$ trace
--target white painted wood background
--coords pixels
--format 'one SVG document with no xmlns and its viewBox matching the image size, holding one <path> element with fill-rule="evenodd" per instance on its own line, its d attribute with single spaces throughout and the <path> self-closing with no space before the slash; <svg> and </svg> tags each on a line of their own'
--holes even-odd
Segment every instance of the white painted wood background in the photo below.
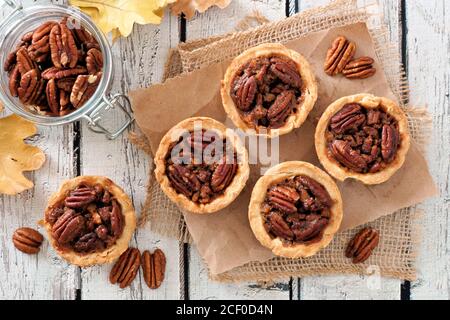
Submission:
<svg viewBox="0 0 450 320">
<path fill-rule="evenodd" d="M 204 266 L 195 248 L 152 233 L 144 228 L 136 233 L 132 243 L 142 249 L 159 247 L 166 252 L 168 261 L 166 279 L 159 290 L 148 290 L 140 274 L 130 287 L 123 290 L 109 284 L 108 275 L 111 265 L 82 269 L 69 265 L 60 259 L 45 242 L 38 256 L 26 256 L 14 249 L 11 239 L 14 229 L 23 226 L 34 226 L 41 217 L 48 197 L 63 180 L 79 175 L 95 174 L 108 176 L 122 186 L 131 195 L 138 213 L 144 200 L 149 159 L 129 143 L 125 136 L 111 142 L 101 136 L 91 133 L 83 123 L 53 128 L 41 127 L 33 142 L 44 150 L 48 158 L 42 169 L 30 175 L 35 182 L 35 188 L 18 196 L 0 196 L 0 299 L 278 299 L 449 299 L 450 237 L 448 232 L 450 200 L 449 190 L 450 178 L 449 166 L 450 154 L 450 9 L 446 0 L 382 0 L 384 11 L 393 41 L 399 41 L 411 88 L 411 101 L 416 105 L 427 105 L 433 116 L 434 126 L 433 139 L 428 149 L 429 164 L 440 191 L 440 197 L 422 204 L 426 213 L 423 219 L 423 243 L 418 261 L 419 279 L 411 284 L 399 280 L 382 278 L 378 281 L 359 276 L 334 276 L 294 279 L 263 286 L 257 283 L 223 284 L 210 281 Z M 161 80 L 163 68 L 169 48 L 176 46 L 183 37 L 189 40 L 232 31 L 241 19 L 256 9 L 272 20 L 282 19 L 287 15 L 329 2 L 329 0 L 235 0 L 224 10 L 213 8 L 185 23 L 178 18 L 167 15 L 160 26 L 136 26 L 132 35 L 115 43 L 113 49 L 116 70 L 113 91 L 125 93 L 130 89 L 148 86 Z M 24 5 L 49 2 L 49 0 L 23 0 Z M 117 126 L 123 118 L 113 115 L 109 121 Z M 7 12 L 1 11 L 0 18 Z M 52 1 L 59 4 L 65 1 Z"/>
</svg>

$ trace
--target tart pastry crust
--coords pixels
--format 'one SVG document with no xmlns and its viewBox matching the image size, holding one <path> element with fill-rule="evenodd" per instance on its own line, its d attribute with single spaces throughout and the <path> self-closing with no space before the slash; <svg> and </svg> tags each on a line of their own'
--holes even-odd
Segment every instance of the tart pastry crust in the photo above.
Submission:
<svg viewBox="0 0 450 320">
<path fill-rule="evenodd" d="M 334 235 L 340 227 L 343 215 L 343 208 L 341 195 L 339 190 L 332 178 L 320 169 L 309 163 L 298 161 L 291 161 L 282 163 L 268 170 L 257 182 L 252 192 L 248 213 L 251 229 L 260 243 L 264 246 L 272 250 L 275 255 L 290 258 L 299 258 L 312 256 L 325 247 L 332 241 Z M 327 191 L 333 201 L 330 211 L 330 217 L 328 225 L 324 229 L 322 238 L 317 241 L 309 243 L 294 243 L 290 244 L 283 242 L 280 238 L 271 236 L 265 229 L 263 215 L 261 212 L 261 207 L 264 201 L 268 188 L 272 185 L 283 181 L 286 179 L 301 175 L 308 176 L 322 185 Z"/>
<path fill-rule="evenodd" d="M 161 141 L 154 160 L 155 164 L 155 176 L 163 191 L 177 206 L 192 213 L 203 214 L 216 212 L 224 208 L 236 199 L 245 186 L 249 176 L 248 153 L 240 138 L 230 129 L 226 127 L 221 123 L 211 118 L 205 117 L 192 117 L 181 122 L 168 131 Z M 232 181 L 226 188 L 223 193 L 207 204 L 196 203 L 184 195 L 176 191 L 171 185 L 166 173 L 166 156 L 172 143 L 178 140 L 180 136 L 184 132 L 194 130 L 194 124 L 201 121 L 202 129 L 209 130 L 214 130 L 220 137 L 227 138 L 233 145 L 233 146 L 239 160 L 237 171 Z"/>
<path fill-rule="evenodd" d="M 280 44 L 276 43 L 269 43 L 257 46 L 246 51 L 235 58 L 227 69 L 221 84 L 221 93 L 223 106 L 227 114 L 236 126 L 240 129 L 248 133 L 254 133 L 256 128 L 256 134 L 261 135 L 265 135 L 271 138 L 289 133 L 294 129 L 299 127 L 303 124 L 316 102 L 318 94 L 317 82 L 309 62 L 298 52 L 291 50 Z M 271 128 L 260 126 L 254 128 L 244 121 L 230 94 L 231 88 L 235 74 L 239 71 L 241 67 L 253 59 L 260 57 L 269 57 L 274 56 L 286 57 L 294 61 L 301 77 L 302 83 L 302 93 L 301 102 L 296 105 L 297 111 L 289 116 L 283 126 L 279 128 Z M 262 128 L 265 132 L 259 132 Z"/>
<path fill-rule="evenodd" d="M 80 253 L 61 247 L 52 235 L 52 226 L 44 219 L 39 222 L 45 226 L 51 245 L 61 257 L 68 261 L 69 263 L 83 267 L 100 264 L 110 263 L 117 259 L 128 247 L 129 243 L 136 228 L 136 220 L 135 211 L 130 198 L 125 192 L 110 179 L 102 176 L 82 176 L 66 181 L 60 186 L 62 187 L 50 197 L 44 216 L 66 198 L 67 194 L 82 184 L 86 184 L 92 186 L 99 184 L 111 194 L 116 201 L 120 204 L 124 221 L 124 226 L 121 236 L 117 238 L 116 243 L 102 251 L 84 254 Z"/>
<path fill-rule="evenodd" d="M 345 97 L 339 99 L 330 105 L 322 115 L 316 128 L 315 135 L 315 146 L 317 154 L 321 163 L 329 174 L 340 181 L 350 178 L 356 179 L 367 185 L 373 185 L 382 183 L 390 179 L 402 166 L 404 162 L 410 146 L 410 138 L 407 117 L 401 108 L 392 100 L 382 97 L 378 97 L 371 94 L 364 93 Z M 400 139 L 400 143 L 395 157 L 393 161 L 386 165 L 386 167 L 380 171 L 375 173 L 359 173 L 342 166 L 339 162 L 328 155 L 326 136 L 326 132 L 330 121 L 333 116 L 345 106 L 352 103 L 356 103 L 367 109 L 372 109 L 381 108 L 388 114 L 397 120 Z"/>
</svg>

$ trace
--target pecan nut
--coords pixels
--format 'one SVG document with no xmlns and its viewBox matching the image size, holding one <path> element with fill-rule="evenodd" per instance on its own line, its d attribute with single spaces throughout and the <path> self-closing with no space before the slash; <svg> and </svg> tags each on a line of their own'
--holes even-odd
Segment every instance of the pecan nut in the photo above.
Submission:
<svg viewBox="0 0 450 320">
<path fill-rule="evenodd" d="M 72 33 L 65 23 L 58 23 L 52 27 L 49 38 L 50 47 L 51 55 L 51 59 L 55 67 L 62 68 L 73 68 L 77 65 L 78 59 L 78 50 L 73 37 Z"/>
<path fill-rule="evenodd" d="M 110 273 L 109 279 L 112 284 L 119 283 L 120 288 L 124 288 L 130 285 L 135 278 L 139 269 L 141 262 L 140 253 L 137 248 L 128 248 L 119 258 L 115 265 L 113 267 Z"/>
<path fill-rule="evenodd" d="M 18 88 L 20 87 L 20 83 L 21 77 L 19 66 L 16 64 L 12 70 L 9 75 L 9 89 L 12 96 L 17 97 L 18 95 Z"/>
<path fill-rule="evenodd" d="M 85 207 L 96 200 L 97 199 L 97 195 L 94 189 L 90 187 L 85 187 L 81 186 L 72 191 L 71 190 L 68 196 L 67 196 L 64 202 L 65 206 L 69 208 L 76 209 Z"/>
<path fill-rule="evenodd" d="M 332 117 L 330 122 L 330 126 L 334 133 L 338 134 L 342 134 L 348 130 L 358 128 L 362 124 L 363 124 L 366 119 L 365 115 L 362 114 L 361 107 L 357 104 L 349 104 L 343 108 Z"/>
<path fill-rule="evenodd" d="M 81 235 L 85 227 L 85 219 L 81 215 L 77 213 L 73 210 L 69 209 L 64 214 L 60 216 L 52 227 L 52 236 L 56 239 L 58 243 L 63 244 L 67 244 L 73 240 L 77 237 Z"/>
<path fill-rule="evenodd" d="M 111 228 L 113 235 L 118 236 L 122 233 L 124 225 L 123 217 L 121 211 L 120 207 L 116 200 L 112 200 L 112 208 L 110 218 Z"/>
<path fill-rule="evenodd" d="M 328 224 L 328 219 L 319 215 L 311 214 L 307 216 L 309 220 L 297 222 L 294 222 L 292 226 L 292 232 L 294 233 L 296 241 L 307 241 L 313 239 L 319 235 L 323 231 L 324 227 Z"/>
<path fill-rule="evenodd" d="M 365 159 L 356 151 L 351 148 L 349 142 L 341 140 L 334 140 L 330 146 L 330 150 L 333 155 L 335 159 L 348 168 L 353 170 L 357 172 L 363 172 L 367 167 L 367 163 Z"/>
<path fill-rule="evenodd" d="M 290 115 L 292 108 L 295 104 L 295 94 L 291 91 L 284 91 L 278 96 L 267 112 L 267 116 L 272 126 L 275 127 L 283 124 L 287 117 Z"/>
<path fill-rule="evenodd" d="M 369 57 L 363 57 L 350 61 L 345 67 L 342 72 L 345 77 L 351 79 L 364 79 L 368 78 L 372 76 L 376 73 L 376 69 L 373 66 L 374 60 Z"/>
<path fill-rule="evenodd" d="M 217 166 L 212 175 L 211 180 L 211 186 L 213 191 L 215 192 L 219 192 L 225 189 L 231 182 L 234 177 L 237 170 L 237 164 L 230 164 L 222 163 Z"/>
<path fill-rule="evenodd" d="M 289 213 L 293 213 L 297 212 L 297 207 L 296 209 L 295 203 L 301 198 L 297 191 L 293 188 L 285 186 L 276 186 L 271 189 L 267 194 L 269 201 L 273 206 L 275 208 L 283 212 Z"/>
<path fill-rule="evenodd" d="M 292 61 L 288 61 L 275 57 L 270 60 L 273 63 L 270 68 L 271 72 L 275 74 L 283 83 L 290 85 L 295 88 L 301 88 L 302 81 L 296 66 Z"/>
<path fill-rule="evenodd" d="M 56 86 L 55 79 L 51 79 L 47 84 L 46 89 L 46 95 L 48 104 L 50 109 L 53 113 L 53 114 L 58 115 L 60 110 L 59 96 L 57 87 Z"/>
<path fill-rule="evenodd" d="M 77 76 L 81 74 L 83 74 L 87 72 L 86 68 L 82 66 L 77 66 L 77 67 L 69 69 L 64 69 L 55 67 L 51 67 L 43 71 L 41 75 L 43 79 L 48 80 L 52 79 L 52 78 L 56 79 L 60 79 Z"/>
<path fill-rule="evenodd" d="M 16 230 L 13 235 L 13 243 L 16 248 L 21 251 L 28 254 L 34 254 L 39 252 L 40 248 L 44 238 L 39 232 L 31 228 L 23 227 Z"/>
<path fill-rule="evenodd" d="M 18 50 L 16 54 L 17 64 L 19 65 L 19 69 L 22 76 L 27 73 L 27 72 L 32 70 L 35 69 L 37 70 L 37 66 L 34 61 L 30 57 L 26 48 L 23 47 Z"/>
<path fill-rule="evenodd" d="M 327 191 L 321 184 L 307 176 L 299 176 L 298 179 L 301 184 L 306 188 L 310 190 L 311 192 L 323 207 L 331 207 L 333 203 L 332 199 Z"/>
<path fill-rule="evenodd" d="M 159 288 L 164 279 L 165 274 L 166 262 L 166 258 L 162 250 L 156 249 L 152 255 L 148 250 L 143 252 L 142 257 L 142 266 L 144 279 L 148 287 L 152 289 L 156 289 Z"/>
<path fill-rule="evenodd" d="M 89 74 L 95 74 L 103 69 L 103 56 L 101 52 L 101 51 L 96 48 L 91 48 L 87 53 L 86 60 L 86 64 L 87 70 Z"/>
<path fill-rule="evenodd" d="M 78 109 L 80 107 L 93 96 L 100 82 L 102 73 L 101 72 L 94 75 L 79 75 L 76 80 L 72 89 L 70 97 L 70 101 L 74 108 Z"/>
<path fill-rule="evenodd" d="M 244 76 L 241 79 L 238 84 L 239 88 L 236 92 L 237 107 L 243 111 L 249 111 L 250 107 L 256 96 L 257 87 L 257 83 L 255 77 L 255 76 L 248 77 Z"/>
<path fill-rule="evenodd" d="M 15 68 L 16 64 L 16 55 L 17 51 L 12 51 L 14 52 L 9 53 L 6 58 L 4 64 L 4 71 L 6 72 L 10 72 Z"/>
<path fill-rule="evenodd" d="M 361 263 L 367 260 L 371 255 L 373 251 L 377 246 L 379 242 L 379 233 L 375 230 L 369 227 L 366 227 L 357 233 L 353 238 L 348 244 L 345 254 L 347 258 L 351 258 L 353 263 L 356 264 Z"/>
<path fill-rule="evenodd" d="M 333 76 L 338 74 L 342 72 L 347 64 L 351 61 L 355 53 L 356 49 L 356 45 L 354 42 L 348 41 L 344 36 L 340 36 L 334 40 L 331 47 L 328 51 L 324 66 L 324 70 L 328 75 Z"/>
<path fill-rule="evenodd" d="M 37 69 L 33 69 L 23 74 L 20 81 L 20 85 L 17 90 L 18 95 L 21 102 L 25 104 L 33 104 L 41 94 L 44 88 L 44 82 L 40 78 Z"/>
<path fill-rule="evenodd" d="M 181 165 L 174 164 L 168 167 L 167 175 L 173 186 L 177 191 L 183 194 L 188 197 L 192 197 L 192 194 L 200 190 L 201 184 L 199 180 L 196 175 L 187 168 Z"/>
<path fill-rule="evenodd" d="M 287 223 L 283 218 L 280 213 L 276 212 L 271 212 L 267 217 L 267 222 L 268 222 L 270 226 L 270 230 L 277 236 L 288 240 L 293 240 L 295 236 L 294 235 L 293 231 L 292 231 Z"/>
<path fill-rule="evenodd" d="M 385 124 L 382 129 L 382 139 L 381 148 L 383 160 L 388 163 L 392 162 L 396 154 L 400 140 L 399 133 L 398 129 L 391 125 Z"/>
</svg>

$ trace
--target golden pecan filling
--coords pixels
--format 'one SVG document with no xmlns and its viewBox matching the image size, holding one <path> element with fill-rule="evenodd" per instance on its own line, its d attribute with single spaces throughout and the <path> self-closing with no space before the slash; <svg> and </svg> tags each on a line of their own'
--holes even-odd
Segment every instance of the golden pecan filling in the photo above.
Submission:
<svg viewBox="0 0 450 320">
<path fill-rule="evenodd" d="M 192 201 L 199 204 L 208 204 L 224 193 L 226 189 L 232 182 L 237 172 L 238 168 L 237 155 L 233 147 L 230 146 L 225 139 L 220 138 L 216 132 L 203 130 L 200 131 L 190 132 L 187 137 L 180 137 L 178 141 L 172 143 L 166 156 L 166 174 L 169 180 L 171 187 L 175 189 L 177 193 L 182 194 L 187 197 Z"/>
<path fill-rule="evenodd" d="M 319 183 L 313 179 L 304 175 L 300 175 L 285 180 L 270 187 L 267 192 L 264 202 L 261 209 L 264 218 L 266 231 L 273 237 L 277 237 L 288 243 L 310 243 L 318 241 L 322 238 L 323 232 L 329 223 L 330 215 L 330 208 L 334 204 L 327 190 Z"/>
<path fill-rule="evenodd" d="M 382 170 L 395 159 L 399 147 L 401 142 L 398 123 L 396 119 L 384 111 L 381 107 L 374 109 L 368 109 L 356 103 L 352 103 L 345 106 L 331 118 L 326 134 L 329 157 L 336 160 L 343 166 L 358 173 L 376 173 Z"/>
<path fill-rule="evenodd" d="M 272 56 L 270 57 L 262 57 L 254 59 L 242 66 L 235 75 L 232 82 L 230 95 L 241 114 L 242 119 L 251 127 L 256 127 L 260 126 L 270 128 L 279 128 L 283 126 L 290 115 L 297 112 L 297 106 L 300 102 L 302 98 L 302 80 L 295 62 L 287 57 Z"/>
<path fill-rule="evenodd" d="M 45 219 L 52 227 L 52 236 L 61 248 L 74 251 L 78 253 L 89 253 L 101 251 L 114 245 L 123 232 L 125 220 L 120 205 L 111 193 L 100 185 L 91 186 L 86 184 L 81 184 L 76 189 L 69 191 L 63 200 L 46 213 Z"/>
</svg>

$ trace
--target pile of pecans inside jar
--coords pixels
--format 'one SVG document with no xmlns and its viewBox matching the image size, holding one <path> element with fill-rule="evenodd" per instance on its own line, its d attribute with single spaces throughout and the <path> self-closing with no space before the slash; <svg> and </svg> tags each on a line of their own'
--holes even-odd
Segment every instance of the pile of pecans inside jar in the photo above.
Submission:
<svg viewBox="0 0 450 320">
<path fill-rule="evenodd" d="M 102 76 L 103 62 L 103 55 L 96 39 L 86 30 L 81 26 L 72 26 L 65 17 L 60 22 L 50 21 L 46 22 L 34 30 L 25 34 L 14 51 L 9 54 L 4 65 L 4 70 L 9 74 L 9 89 L 12 96 L 18 97 L 21 103 L 40 114 L 50 116 L 64 116 L 74 111 L 84 105 L 96 91 Z"/>
</svg>

